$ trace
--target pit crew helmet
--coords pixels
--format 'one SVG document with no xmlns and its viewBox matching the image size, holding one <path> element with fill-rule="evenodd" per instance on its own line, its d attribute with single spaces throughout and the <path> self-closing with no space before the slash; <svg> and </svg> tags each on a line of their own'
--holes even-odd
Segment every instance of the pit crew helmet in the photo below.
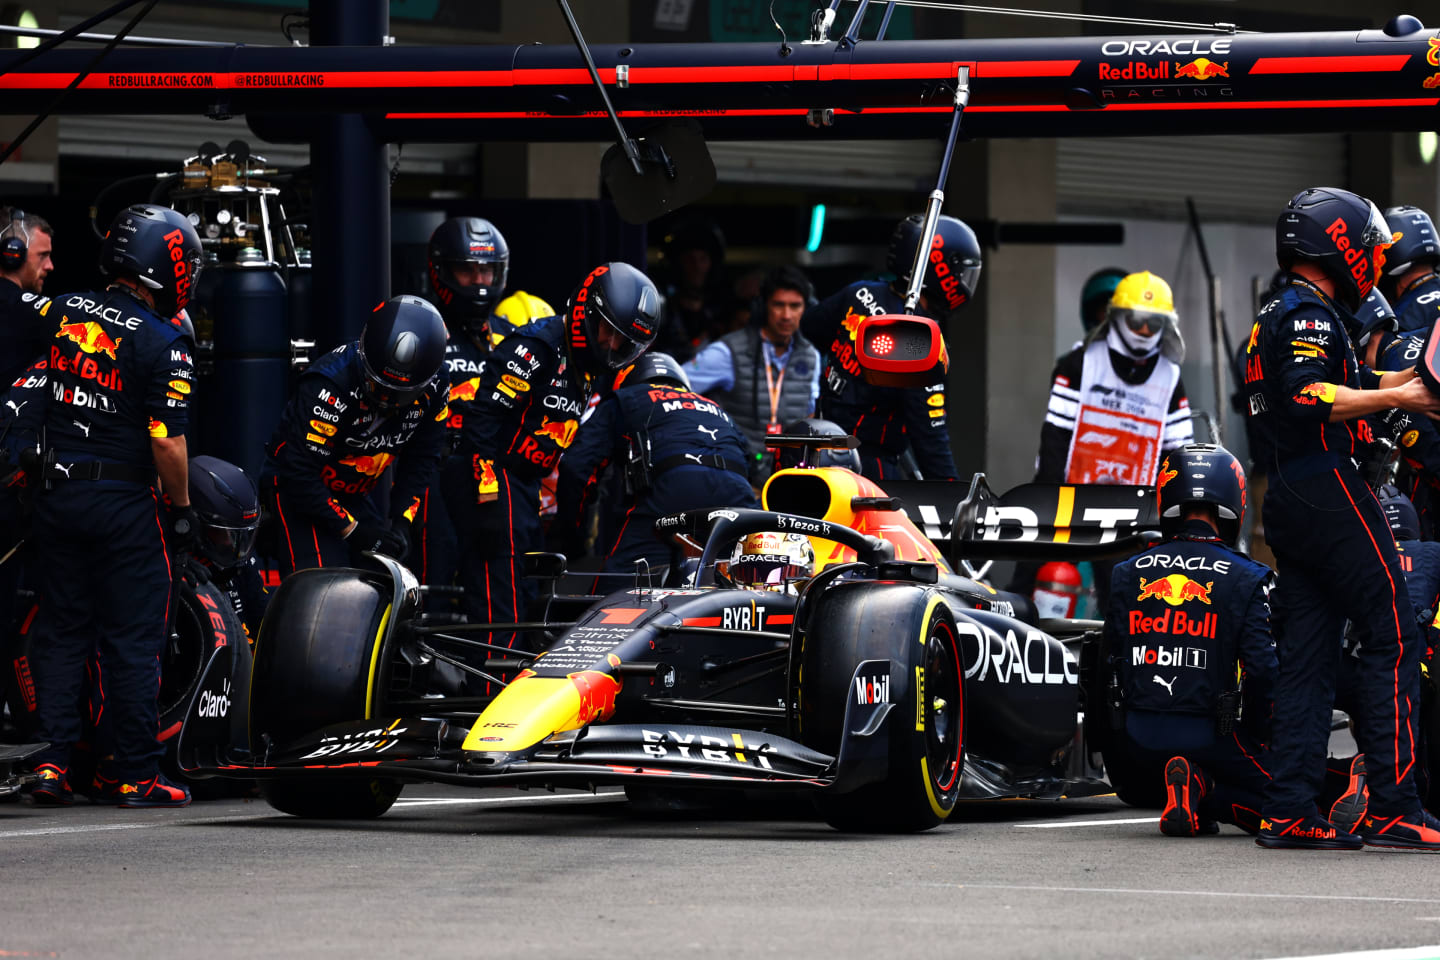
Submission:
<svg viewBox="0 0 1440 960">
<path fill-rule="evenodd" d="M 252 552 L 260 521 L 260 510 L 255 485 L 239 466 L 211 456 L 198 456 L 189 460 L 188 486 L 191 503 L 201 527 L 195 551 L 211 566 L 219 571 L 228 571 L 245 563 Z"/>
<path fill-rule="evenodd" d="M 651 351 L 645 353 L 632 364 L 622 369 L 616 376 L 613 388 L 618 389 L 623 383 L 668 383 L 685 390 L 690 390 L 691 386 L 688 376 L 682 367 L 670 354 L 657 351 Z"/>
<path fill-rule="evenodd" d="M 1388 208 L 1382 213 L 1393 234 L 1393 243 L 1386 252 L 1385 275 L 1389 278 L 1397 278 L 1416 265 L 1428 264 L 1434 266 L 1440 265 L 1440 243 L 1432 218 L 1424 210 L 1412 205 L 1401 205 Z"/>
<path fill-rule="evenodd" d="M 862 471 L 858 450 L 838 448 L 816 450 L 802 447 L 781 447 L 777 459 L 777 469 L 798 468 L 842 467 L 858 474 Z M 780 433 L 785 436 L 847 437 L 846 431 L 833 421 L 817 418 L 807 418 L 787 424 Z"/>
<path fill-rule="evenodd" d="M 1109 328 L 1117 334 L 1111 341 L 1112 346 L 1118 344 L 1126 355 L 1136 360 L 1152 357 L 1161 350 L 1163 338 L 1170 332 L 1177 329 L 1177 320 L 1171 287 L 1165 280 L 1147 271 L 1129 274 L 1117 284 L 1107 309 L 1106 320 Z"/>
<path fill-rule="evenodd" d="M 1314 263 L 1334 282 L 1336 301 L 1349 311 L 1355 312 L 1383 272 L 1392 235 L 1389 225 L 1373 202 L 1347 190 L 1321 187 L 1307 189 L 1294 196 L 1276 222 L 1276 253 L 1278 265 L 1287 270 L 1302 260 Z"/>
<path fill-rule="evenodd" d="M 410 404 L 434 381 L 443 365 L 447 336 L 445 324 L 436 308 L 422 298 L 410 295 L 401 295 L 378 304 L 368 321 L 359 341 L 359 353 L 366 377 L 366 394 L 382 409 L 393 409 Z"/>
<path fill-rule="evenodd" d="M 661 299 L 653 283 L 641 271 L 625 262 L 611 262 L 595 268 L 570 296 L 566 311 L 567 333 L 567 360 L 589 378 L 603 373 L 610 375 L 636 360 L 654 341 L 660 322 Z"/>
<path fill-rule="evenodd" d="M 1362 302 L 1360 308 L 1352 315 L 1347 312 L 1341 312 L 1342 321 L 1359 351 L 1363 351 L 1372 335 L 1384 336 L 1396 332 L 1398 328 L 1398 319 L 1388 300 L 1377 287 L 1370 292 Z"/>
<path fill-rule="evenodd" d="M 198 235 L 186 216 L 170 208 L 152 204 L 135 204 L 121 211 L 114 220 L 101 245 L 98 268 L 107 276 L 132 278 L 150 291 L 154 301 L 154 313 L 167 320 L 178 314 L 191 301 L 202 266 L 202 249 Z"/>
<path fill-rule="evenodd" d="M 1108 306 L 1116 288 L 1129 272 L 1117 267 L 1107 267 L 1093 273 L 1086 281 L 1082 289 L 1080 305 L 1080 312 L 1084 331 L 1088 334 L 1099 324 L 1093 317 L 1100 308 Z"/>
<path fill-rule="evenodd" d="M 814 549 L 807 537 L 794 533 L 758 532 L 747 535 L 736 547 L 727 570 L 727 576 L 737 587 L 794 594 L 798 593 L 797 581 L 804 581 L 813 577 L 815 561 Z"/>
<path fill-rule="evenodd" d="M 1377 497 L 1383 509 L 1395 540 L 1420 540 L 1420 524 L 1417 512 L 1411 500 L 1394 485 L 1386 484 L 1377 491 Z"/>
<path fill-rule="evenodd" d="M 525 291 L 516 291 L 502 300 L 494 309 L 490 319 L 489 339 L 492 349 L 510 334 L 536 320 L 556 315 L 555 310 L 548 302 Z"/>
<path fill-rule="evenodd" d="M 490 333 L 490 317 L 505 287 L 509 256 L 508 245 L 500 232 L 490 221 L 475 217 L 454 217 L 445 221 L 432 233 L 428 246 L 428 275 L 440 313 L 451 330 L 484 344 Z"/>
<path fill-rule="evenodd" d="M 975 294 L 982 269 L 982 252 L 972 229 L 962 221 L 942 214 L 937 221 L 922 288 L 930 313 L 938 320 L 949 320 Z M 887 259 L 887 269 L 896 276 L 895 287 L 902 291 L 908 287 L 917 247 L 920 242 L 925 218 L 916 213 L 898 223 L 891 237 Z"/>
<path fill-rule="evenodd" d="M 1162 459 L 1156 481 L 1157 507 L 1162 532 L 1171 535 L 1178 533 L 1182 524 L 1183 506 L 1187 504 L 1209 504 L 1216 509 L 1219 534 L 1224 541 L 1232 545 L 1237 542 L 1247 498 L 1244 468 L 1228 450 L 1218 445 L 1196 443 L 1173 451 Z"/>
</svg>

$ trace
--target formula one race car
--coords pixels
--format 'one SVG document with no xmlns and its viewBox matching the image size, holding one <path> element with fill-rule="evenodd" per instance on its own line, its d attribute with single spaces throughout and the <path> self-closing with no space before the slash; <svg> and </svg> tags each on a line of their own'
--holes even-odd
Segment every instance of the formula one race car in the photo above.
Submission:
<svg viewBox="0 0 1440 960">
<path fill-rule="evenodd" d="M 487 643 L 501 624 L 436 625 L 420 612 L 424 590 L 398 563 L 377 556 L 385 573 L 329 568 L 296 572 L 276 592 L 258 638 L 249 701 L 224 688 L 232 669 L 221 657 L 199 685 L 180 735 L 178 758 L 189 774 L 258 777 L 272 806 L 303 817 L 359 817 L 383 814 L 408 780 L 483 785 L 664 785 L 668 789 L 747 788 L 812 792 L 826 821 L 842 829 L 917 830 L 939 825 L 962 797 L 1057 797 L 1109 792 L 1080 735 L 1081 663 L 1077 653 L 1038 624 L 1029 601 L 956 574 L 936 546 L 879 486 L 841 467 L 779 470 L 766 485 L 763 510 L 715 509 L 662 518 L 655 527 L 694 555 L 661 585 L 640 581 L 602 597 L 552 597 L 547 621 L 517 625 L 551 637 L 534 656 Z M 772 591 L 736 585 L 726 572 L 737 541 L 760 531 L 803 535 L 815 546 L 816 568 L 808 581 Z M 956 512 L 952 543 L 1004 545 L 1035 536 L 1035 512 L 992 496 L 979 477 Z M 1070 488 L 1074 524 L 1044 539 L 1110 542 L 1141 527 L 1141 510 L 1120 524 L 1116 509 L 1087 520 L 1087 496 L 1138 503 L 1127 488 Z M 438 694 L 438 665 L 464 670 L 499 691 L 487 700 Z M 563 557 L 535 554 L 531 562 L 557 577 Z M 1093 623 L 1053 622 L 1082 639 Z M 584 606 L 572 623 L 555 616 L 567 606 Z"/>
</svg>

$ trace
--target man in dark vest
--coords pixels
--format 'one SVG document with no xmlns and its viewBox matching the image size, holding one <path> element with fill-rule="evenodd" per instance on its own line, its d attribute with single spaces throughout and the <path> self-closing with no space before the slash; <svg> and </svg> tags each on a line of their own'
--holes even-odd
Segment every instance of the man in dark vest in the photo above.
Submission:
<svg viewBox="0 0 1440 960">
<path fill-rule="evenodd" d="M 764 437 L 781 432 L 781 425 L 812 415 L 819 393 L 820 356 L 818 350 L 799 331 L 800 319 L 813 296 L 811 284 L 799 269 L 784 265 L 769 272 L 762 286 L 762 314 L 759 323 L 729 334 L 701 350 L 685 367 L 692 389 L 718 400 L 746 437 L 750 451 L 750 478 L 758 485 L 775 469 L 774 451 L 765 449 Z"/>
</svg>

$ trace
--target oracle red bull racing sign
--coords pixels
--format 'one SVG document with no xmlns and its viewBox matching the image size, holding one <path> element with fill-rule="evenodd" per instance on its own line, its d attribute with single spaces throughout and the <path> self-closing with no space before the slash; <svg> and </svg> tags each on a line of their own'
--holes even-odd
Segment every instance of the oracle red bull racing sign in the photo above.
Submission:
<svg viewBox="0 0 1440 960">
<path fill-rule="evenodd" d="M 1198 600 L 1207 605 L 1211 604 L 1211 593 L 1215 581 L 1209 581 L 1203 585 L 1182 574 L 1172 574 L 1152 581 L 1140 578 L 1140 591 L 1136 600 L 1160 599 L 1173 606 L 1178 606 L 1191 600 Z"/>
</svg>

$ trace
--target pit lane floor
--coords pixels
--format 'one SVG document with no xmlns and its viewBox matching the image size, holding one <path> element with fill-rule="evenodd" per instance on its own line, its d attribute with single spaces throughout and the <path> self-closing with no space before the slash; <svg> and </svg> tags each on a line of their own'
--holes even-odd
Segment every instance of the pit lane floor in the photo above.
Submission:
<svg viewBox="0 0 1440 960">
<path fill-rule="evenodd" d="M 810 956 L 1146 957 L 1285 957 L 1440 944 L 1440 858 L 1393 852 L 1297 853 L 1264 851 L 1231 827 L 1217 837 L 1181 841 L 1163 838 L 1148 815 L 1108 798 L 1056 802 L 1008 801 L 966 804 L 945 828 L 910 837 L 862 837 L 837 834 L 793 804 L 744 805 L 711 817 L 666 818 L 640 813 L 620 796 L 412 786 L 385 818 L 361 823 L 311 823 L 279 815 L 259 800 L 215 800 L 172 811 L 125 811 L 81 805 L 61 811 L 0 803 L 0 957 L 257 957 Z"/>
</svg>

